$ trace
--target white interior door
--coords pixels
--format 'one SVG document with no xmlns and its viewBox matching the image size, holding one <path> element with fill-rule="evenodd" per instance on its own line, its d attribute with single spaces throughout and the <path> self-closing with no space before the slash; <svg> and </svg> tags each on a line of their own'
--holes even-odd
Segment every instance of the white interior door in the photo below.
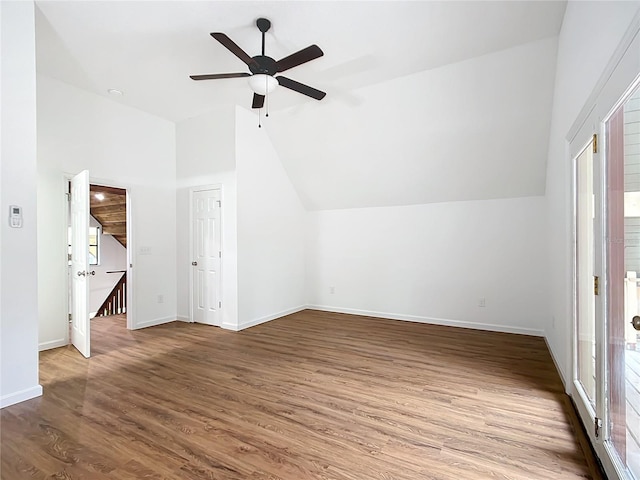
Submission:
<svg viewBox="0 0 640 480">
<path fill-rule="evenodd" d="M 572 395 L 579 413 L 587 427 L 587 432 L 595 441 L 596 435 L 593 427 L 602 417 L 599 408 L 602 402 L 602 391 L 600 387 L 603 378 L 601 365 L 602 355 L 602 345 L 599 333 L 602 329 L 603 322 L 601 293 L 602 265 L 602 197 L 600 183 L 600 172 L 595 137 L 587 143 L 573 160 L 574 174 L 575 269 L 574 344 Z"/>
<path fill-rule="evenodd" d="M 192 245 L 192 321 L 212 325 L 221 325 L 220 310 L 222 306 L 220 294 L 221 246 L 221 231 L 220 224 L 221 212 L 220 193 L 219 189 L 194 191 L 192 197 L 192 223 L 191 227 Z"/>
<path fill-rule="evenodd" d="M 71 282 L 72 304 L 72 344 L 86 357 L 90 357 L 90 325 L 88 304 L 89 290 L 88 286 L 89 216 L 89 172 L 85 170 L 71 179 L 71 197 L 70 201 L 71 231 Z"/>
</svg>

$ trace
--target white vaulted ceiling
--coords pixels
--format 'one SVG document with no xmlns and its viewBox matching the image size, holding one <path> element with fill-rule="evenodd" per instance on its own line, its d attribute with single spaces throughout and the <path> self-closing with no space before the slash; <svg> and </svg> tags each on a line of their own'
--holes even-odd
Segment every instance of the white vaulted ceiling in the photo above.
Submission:
<svg viewBox="0 0 640 480">
<path fill-rule="evenodd" d="M 566 2 L 517 2 L 283 1 L 237 2 L 199 1 L 91 1 L 37 1 L 37 72 L 104 96 L 111 87 L 125 92 L 117 101 L 176 122 L 205 113 L 228 103 L 250 107 L 252 93 L 243 78 L 195 82 L 187 77 L 191 74 L 247 71 L 243 63 L 208 35 L 212 31 L 223 31 L 251 56 L 260 53 L 260 35 L 254 21 L 263 15 L 273 22 L 266 39 L 266 54 L 278 59 L 314 43 L 323 49 L 325 56 L 286 72 L 286 76 L 328 92 L 321 103 L 280 87 L 269 97 L 270 117 L 264 124 L 286 170 L 308 209 L 359 207 L 512 197 L 544 194 L 547 148 L 556 58 L 556 39 L 563 17 Z"/>
</svg>

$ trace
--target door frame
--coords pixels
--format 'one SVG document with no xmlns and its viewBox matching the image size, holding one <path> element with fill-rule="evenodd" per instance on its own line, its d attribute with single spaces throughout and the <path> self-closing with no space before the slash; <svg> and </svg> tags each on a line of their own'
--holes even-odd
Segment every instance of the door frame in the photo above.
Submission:
<svg viewBox="0 0 640 480">
<path fill-rule="evenodd" d="M 608 210 L 607 195 L 607 159 L 600 153 L 606 151 L 606 122 L 622 101 L 640 82 L 640 37 L 640 11 L 638 11 L 592 92 L 566 137 L 572 172 L 574 168 L 573 161 L 594 133 L 598 135 L 598 165 L 600 176 L 597 188 L 603 193 L 599 204 L 602 221 L 599 235 L 600 251 L 595 254 L 602 257 L 602 270 L 600 274 L 601 300 L 599 308 L 602 321 L 596 323 L 596 372 L 601 372 L 598 381 L 596 399 L 596 414 L 602 421 L 602 434 L 595 439 L 593 424 L 585 426 L 590 441 L 607 475 L 611 480 L 628 478 L 626 466 L 621 463 L 610 441 L 609 412 L 605 410 L 605 399 L 608 378 L 607 321 L 609 287 L 606 280 L 609 274 L 607 261 L 608 247 L 606 243 L 608 219 L 606 215 Z M 575 318 L 576 292 L 574 287 L 572 299 L 574 321 L 571 338 L 572 377 L 568 390 L 574 395 L 575 363 L 576 356 L 575 345 Z M 572 257 L 575 261 L 575 204 L 572 221 L 573 227 Z M 584 410 L 574 398 L 582 422 L 586 418 Z M 575 202 L 575 175 L 572 175 L 572 202 Z M 575 281 L 575 263 L 573 275 Z"/>
<path fill-rule="evenodd" d="M 192 269 L 190 267 L 194 257 L 193 240 L 194 218 L 193 205 L 194 193 L 204 191 L 218 190 L 220 195 L 220 201 L 224 204 L 224 189 L 221 183 L 216 184 L 202 185 L 189 188 L 189 246 L 188 250 L 189 254 L 188 262 L 189 274 L 189 323 L 195 323 L 194 318 L 193 302 L 195 294 Z M 219 290 L 221 303 L 220 312 L 220 327 L 223 323 L 222 319 L 226 301 L 222 301 L 224 292 L 223 290 L 224 286 L 223 277 L 224 273 L 223 260 L 225 256 L 224 245 L 224 210 L 220 207 L 220 244 L 221 254 L 219 282 Z"/>
<path fill-rule="evenodd" d="M 134 276 L 134 251 L 135 241 L 133 225 L 131 186 L 125 183 L 113 180 L 92 177 L 89 170 L 89 185 L 107 186 L 122 189 L 126 191 L 126 204 L 127 254 L 127 321 L 126 328 L 130 330 L 135 329 L 135 325 Z M 66 248 L 68 240 L 67 228 L 69 223 L 69 214 L 68 197 L 66 194 L 63 203 L 64 230 L 65 260 L 64 280 L 63 284 L 65 293 L 69 295 L 70 289 Z M 70 180 L 75 174 L 64 173 L 63 178 L 64 192 L 68 192 L 68 185 Z M 65 337 L 66 345 L 70 343 L 69 329 L 65 327 Z M 68 297 L 65 301 L 68 306 Z"/>
</svg>

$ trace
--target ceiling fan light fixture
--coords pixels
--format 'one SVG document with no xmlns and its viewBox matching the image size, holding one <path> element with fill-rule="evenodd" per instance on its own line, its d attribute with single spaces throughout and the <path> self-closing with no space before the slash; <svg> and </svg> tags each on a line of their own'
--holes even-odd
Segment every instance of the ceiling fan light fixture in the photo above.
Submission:
<svg viewBox="0 0 640 480">
<path fill-rule="evenodd" d="M 265 74 L 254 74 L 248 78 L 248 82 L 250 87 L 256 94 L 261 95 L 265 95 L 269 94 L 275 90 L 278 85 L 278 82 L 273 76 Z"/>
</svg>

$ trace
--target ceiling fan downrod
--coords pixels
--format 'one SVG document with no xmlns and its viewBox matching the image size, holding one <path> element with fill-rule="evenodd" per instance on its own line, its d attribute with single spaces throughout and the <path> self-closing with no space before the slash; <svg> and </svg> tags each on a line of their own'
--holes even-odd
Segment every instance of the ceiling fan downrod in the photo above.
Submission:
<svg viewBox="0 0 640 480">
<path fill-rule="evenodd" d="M 268 19 L 264 18 L 258 18 L 256 22 L 256 24 L 259 30 L 262 34 L 262 56 L 265 56 L 265 33 L 269 30 L 271 26 L 271 22 Z"/>
</svg>

